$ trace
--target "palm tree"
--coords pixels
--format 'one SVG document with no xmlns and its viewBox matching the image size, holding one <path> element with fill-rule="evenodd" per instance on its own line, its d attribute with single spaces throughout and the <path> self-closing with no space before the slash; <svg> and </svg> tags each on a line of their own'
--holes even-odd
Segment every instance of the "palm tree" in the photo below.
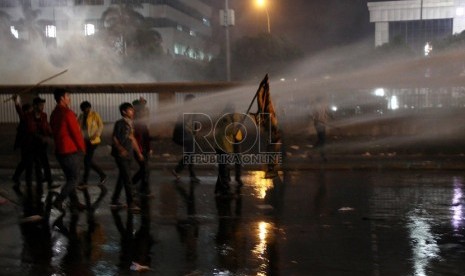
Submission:
<svg viewBox="0 0 465 276">
<path fill-rule="evenodd" d="M 102 19 L 104 30 L 104 36 L 117 53 L 127 56 L 138 56 L 143 53 L 147 54 L 160 53 L 162 37 L 157 31 L 152 29 L 148 20 L 142 15 L 134 10 L 134 4 L 119 5 L 108 8 L 102 15 Z"/>
<path fill-rule="evenodd" d="M 18 21 L 18 30 L 19 30 L 27 34 L 28 40 L 32 42 L 35 42 L 40 39 L 43 40 L 44 38 L 44 33 L 37 19 L 40 13 L 40 10 L 34 10 L 24 4 L 22 4 L 22 6 L 23 18 Z"/>
</svg>

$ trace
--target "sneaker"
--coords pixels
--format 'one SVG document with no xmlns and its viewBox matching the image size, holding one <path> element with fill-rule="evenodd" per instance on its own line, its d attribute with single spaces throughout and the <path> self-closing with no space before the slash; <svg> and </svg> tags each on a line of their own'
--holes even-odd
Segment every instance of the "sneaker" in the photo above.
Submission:
<svg viewBox="0 0 465 276">
<path fill-rule="evenodd" d="M 180 178 L 180 174 L 179 176 L 175 169 L 172 170 L 172 174 L 176 179 L 177 181 L 180 180 L 181 176 Z"/>
<path fill-rule="evenodd" d="M 136 204 L 135 203 L 131 203 L 129 206 L 129 209 L 133 212 L 140 212 L 141 208 Z"/>
<path fill-rule="evenodd" d="M 108 177 L 105 175 L 104 175 L 100 177 L 100 183 L 98 184 L 102 185 L 107 181 Z"/>
<path fill-rule="evenodd" d="M 78 190 L 82 191 L 86 189 L 87 189 L 88 185 L 87 183 L 82 182 L 78 184 L 76 188 Z"/>
<path fill-rule="evenodd" d="M 110 203 L 111 210 L 112 209 L 121 209 L 126 207 L 126 205 L 117 201 L 114 201 Z"/>
</svg>

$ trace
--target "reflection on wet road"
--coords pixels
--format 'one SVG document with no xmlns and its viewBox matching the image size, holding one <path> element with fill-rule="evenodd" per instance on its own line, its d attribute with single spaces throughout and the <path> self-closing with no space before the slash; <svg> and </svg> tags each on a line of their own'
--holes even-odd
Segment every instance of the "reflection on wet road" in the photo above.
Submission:
<svg viewBox="0 0 465 276">
<path fill-rule="evenodd" d="M 458 172 L 403 171 L 399 172 L 335 171 L 296 171 L 280 173 L 276 179 L 264 179 L 262 172 L 255 171 L 245 172 L 243 177 L 244 186 L 240 192 L 229 197 L 215 197 L 213 192 L 216 178 L 212 172 L 204 171 L 200 175 L 201 183 L 173 182 L 167 172 L 154 171 L 151 176 L 153 196 L 142 199 L 140 213 L 130 213 L 127 209 L 110 210 L 107 196 L 96 209 L 88 208 L 77 215 L 67 214 L 61 221 L 54 211 L 47 212 L 46 195 L 35 191 L 19 196 L 10 191 L 9 171 L 0 171 L 0 179 L 3 183 L 0 194 L 18 202 L 0 205 L 0 266 L 2 275 L 131 275 L 138 272 L 150 275 L 437 275 L 464 275 L 465 267 L 464 183 L 465 175 Z M 101 191 L 96 187 L 89 187 L 90 200 L 96 199 Z M 114 171 L 106 185 L 111 193 L 115 178 Z M 84 203 L 84 194 L 79 195 Z"/>
</svg>

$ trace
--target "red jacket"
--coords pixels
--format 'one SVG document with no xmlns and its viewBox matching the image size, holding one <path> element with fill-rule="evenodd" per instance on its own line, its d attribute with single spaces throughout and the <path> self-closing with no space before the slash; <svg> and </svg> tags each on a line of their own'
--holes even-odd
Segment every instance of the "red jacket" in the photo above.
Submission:
<svg viewBox="0 0 465 276">
<path fill-rule="evenodd" d="M 53 136 L 55 143 L 55 149 L 57 154 L 70 154 L 78 152 L 78 151 L 85 152 L 85 145 L 78 121 L 74 112 L 70 109 L 61 105 L 57 105 L 53 111 L 50 117 L 50 123 L 52 130 Z"/>
<path fill-rule="evenodd" d="M 15 107 L 20 119 L 20 123 L 18 129 L 17 136 L 15 140 L 15 148 L 19 147 L 19 146 L 25 149 L 35 149 L 42 146 L 44 142 L 43 137 L 51 137 L 51 131 L 50 126 L 47 120 L 47 114 L 41 111 L 37 119 L 36 116 L 35 111 L 26 112 L 28 113 L 23 112 L 19 104 L 15 104 Z"/>
</svg>

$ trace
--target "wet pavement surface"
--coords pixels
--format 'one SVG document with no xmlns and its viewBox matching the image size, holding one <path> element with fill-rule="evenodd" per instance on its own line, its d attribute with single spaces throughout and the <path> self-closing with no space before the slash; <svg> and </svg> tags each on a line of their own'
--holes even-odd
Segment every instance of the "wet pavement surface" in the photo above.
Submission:
<svg viewBox="0 0 465 276">
<path fill-rule="evenodd" d="M 0 204 L 0 275 L 138 275 L 142 269 L 146 275 L 422 275 L 465 275 L 465 228 L 464 213 L 465 173 L 458 171 L 373 171 L 323 170 L 285 171 L 273 179 L 264 179 L 261 171 L 247 171 L 243 173 L 244 186 L 240 192 L 228 197 L 214 197 L 215 170 L 202 170 L 198 172 L 201 183 L 190 183 L 187 177 L 176 183 L 167 170 L 151 170 L 151 197 L 144 197 L 141 203 L 142 211 L 134 214 L 126 209 L 112 211 L 108 203 L 116 180 L 116 170 L 108 170 L 109 179 L 106 183 L 108 193 L 95 211 L 84 211 L 73 217 L 68 212 L 60 225 L 58 213 L 53 209 L 48 220 L 32 216 L 38 212 L 47 217 L 42 211 L 45 195 L 38 201 L 20 197 L 11 190 L 11 170 L 1 169 L 0 174 L 0 199 L 10 199 Z M 100 190 L 97 186 L 90 186 L 89 191 L 92 201 L 98 197 Z M 53 169 L 55 179 L 63 181 L 60 170 Z M 83 192 L 78 192 L 83 203 Z"/>
</svg>

